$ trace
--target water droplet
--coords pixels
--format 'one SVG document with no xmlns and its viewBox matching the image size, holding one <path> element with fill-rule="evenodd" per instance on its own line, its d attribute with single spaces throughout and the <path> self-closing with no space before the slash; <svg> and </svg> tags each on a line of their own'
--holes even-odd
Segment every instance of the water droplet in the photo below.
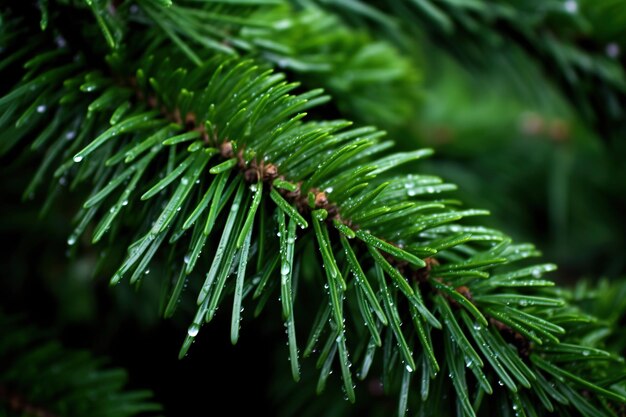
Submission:
<svg viewBox="0 0 626 417">
<path fill-rule="evenodd" d="M 333 187 L 326 187 L 328 188 L 324 189 L 324 192 L 327 193 L 332 193 L 333 191 Z"/>
<path fill-rule="evenodd" d="M 71 235 L 67 240 L 67 244 L 71 246 L 72 244 L 73 246 L 76 242 L 77 238 L 75 235 Z"/>
<path fill-rule="evenodd" d="M 38 113 L 44 113 L 47 109 L 48 108 L 44 105 L 38 105 L 36 109 Z"/>
<path fill-rule="evenodd" d="M 123 200 L 122 202 L 122 206 L 124 206 L 128 205 L 128 200 Z"/>
<path fill-rule="evenodd" d="M 528 300 L 524 299 L 521 299 L 519 302 L 520 306 L 527 306 L 528 304 Z"/>
<path fill-rule="evenodd" d="M 500 386 L 504 386 L 504 383 L 500 380 L 498 380 L 498 385 Z"/>
<path fill-rule="evenodd" d="M 184 185 L 187 185 L 189 181 L 190 180 L 186 177 L 182 177 L 181 179 L 181 183 Z"/>
<path fill-rule="evenodd" d="M 257 190 L 257 185 L 255 184 L 251 184 L 249 187 L 250 191 L 256 192 Z"/>
<path fill-rule="evenodd" d="M 618 58 L 620 54 L 620 48 L 618 44 L 614 42 L 610 42 L 612 43 L 607 44 L 605 50 L 606 54 L 611 58 Z"/>
<path fill-rule="evenodd" d="M 285 275 L 289 274 L 290 270 L 290 266 L 289 264 L 285 262 L 286 263 L 282 263 L 280 273 L 282 274 L 280 275 Z"/>
<path fill-rule="evenodd" d="M 478 331 L 479 331 L 483 328 L 482 327 L 479 323 L 475 322 L 473 326 L 474 329 Z"/>
<path fill-rule="evenodd" d="M 73 160 L 76 164 L 77 163 L 81 162 L 83 160 L 83 156 L 77 155 L 73 158 Z"/>
<path fill-rule="evenodd" d="M 582 355 L 585 356 L 589 356 L 590 352 L 585 350 L 586 351 L 582 351 Z"/>
<path fill-rule="evenodd" d="M 539 278 L 541 275 L 541 270 L 538 268 L 536 268 L 532 270 L 532 276 L 536 278 Z"/>
<path fill-rule="evenodd" d="M 287 239 L 287 243 L 289 244 L 293 244 L 295 241 L 296 240 L 292 237 L 290 237 Z"/>
<path fill-rule="evenodd" d="M 292 24 L 291 20 L 287 19 L 283 19 L 274 23 L 274 28 L 279 30 L 286 29 L 292 26 Z"/>
<path fill-rule="evenodd" d="M 64 176 L 59 179 L 59 183 L 61 186 L 65 186 L 67 183 L 67 178 Z"/>
<path fill-rule="evenodd" d="M 405 367 L 406 371 L 410 373 L 414 371 L 412 367 L 411 366 L 407 364 Z"/>
<path fill-rule="evenodd" d="M 191 337 L 196 337 L 199 331 L 199 325 L 198 325 L 194 323 L 188 329 L 188 335 Z"/>
<path fill-rule="evenodd" d="M 65 136 L 66 140 L 71 140 L 76 136 L 76 132 L 74 131 L 68 131 Z"/>
<path fill-rule="evenodd" d="M 66 41 L 62 36 L 59 35 L 55 37 L 55 42 L 58 47 L 58 48 L 62 48 L 66 46 L 67 42 Z"/>
<path fill-rule="evenodd" d="M 145 275 L 146 273 L 146 275 L 150 273 L 150 269 L 146 269 L 144 272 Z"/>
<path fill-rule="evenodd" d="M 564 7 L 565 11 L 571 14 L 574 14 L 578 12 L 578 2 L 575 0 L 568 0 L 564 3 Z"/>
<path fill-rule="evenodd" d="M 188 264 L 190 260 L 190 256 L 188 254 L 184 256 L 184 263 L 187 264 Z"/>
</svg>

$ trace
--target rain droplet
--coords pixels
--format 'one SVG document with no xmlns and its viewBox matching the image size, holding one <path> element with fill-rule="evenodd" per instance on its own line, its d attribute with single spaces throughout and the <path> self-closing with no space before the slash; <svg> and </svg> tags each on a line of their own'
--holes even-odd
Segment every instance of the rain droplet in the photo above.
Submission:
<svg viewBox="0 0 626 417">
<path fill-rule="evenodd" d="M 65 136 L 66 140 L 71 140 L 76 136 L 76 132 L 74 131 L 68 131 Z"/>
<path fill-rule="evenodd" d="M 59 183 L 61 186 L 65 186 L 67 183 L 67 178 L 64 176 L 59 179 Z"/>
<path fill-rule="evenodd" d="M 38 105 L 36 109 L 38 113 L 44 113 L 47 109 L 48 108 L 44 105 Z"/>
<path fill-rule="evenodd" d="M 532 270 L 532 276 L 536 278 L 539 278 L 541 275 L 541 270 L 538 268 L 536 268 Z"/>
<path fill-rule="evenodd" d="M 590 352 L 585 350 L 586 351 L 582 351 L 582 355 L 585 356 L 589 356 Z"/>
<path fill-rule="evenodd" d="M 571 14 L 574 14 L 578 12 L 578 2 L 575 0 L 568 0 L 564 3 L 564 7 L 565 11 Z"/>
<path fill-rule="evenodd" d="M 81 162 L 83 160 L 83 156 L 77 155 L 73 158 L 73 160 L 76 164 L 77 163 Z"/>
<path fill-rule="evenodd" d="M 183 177 L 181 178 L 181 182 L 183 185 L 187 185 L 189 181 L 187 177 Z"/>
<path fill-rule="evenodd" d="M 474 323 L 473 328 L 478 331 L 479 331 L 483 328 L 482 327 L 479 323 L 475 322 L 477 323 Z"/>
<path fill-rule="evenodd" d="M 145 275 L 146 273 L 146 275 L 150 273 L 150 269 L 146 269 L 144 272 Z"/>
<path fill-rule="evenodd" d="M 285 275 L 289 274 L 290 270 L 290 265 L 286 262 L 281 265 L 281 275 Z"/>
<path fill-rule="evenodd" d="M 58 47 L 61 48 L 65 47 L 67 43 L 65 39 L 61 36 L 60 35 L 55 37 L 55 42 Z"/>
<path fill-rule="evenodd" d="M 619 57 L 620 53 L 620 48 L 618 44 L 614 42 L 610 42 L 612 43 L 607 44 L 605 50 L 606 54 L 611 58 L 615 58 Z"/>
<path fill-rule="evenodd" d="M 188 335 L 191 337 L 196 337 L 199 331 L 199 327 L 198 325 L 194 323 L 188 329 Z"/>
<path fill-rule="evenodd" d="M 498 380 L 498 384 L 499 386 L 503 386 L 505 384 L 500 380 Z"/>
<path fill-rule="evenodd" d="M 288 19 L 283 19 L 274 23 L 274 28 L 279 30 L 283 29 L 286 29 L 292 26 L 292 22 Z"/>
<path fill-rule="evenodd" d="M 75 244 L 77 239 L 75 235 L 71 235 L 67 240 L 67 244 L 70 245 L 70 246 Z"/>
<path fill-rule="evenodd" d="M 122 202 L 122 206 L 124 206 L 128 205 L 128 200 L 123 200 Z"/>
<path fill-rule="evenodd" d="M 410 373 L 414 371 L 412 367 L 411 366 L 407 364 L 405 367 L 406 371 Z"/>
<path fill-rule="evenodd" d="M 184 263 L 187 264 L 188 264 L 190 260 L 190 256 L 188 254 L 184 256 Z"/>
</svg>

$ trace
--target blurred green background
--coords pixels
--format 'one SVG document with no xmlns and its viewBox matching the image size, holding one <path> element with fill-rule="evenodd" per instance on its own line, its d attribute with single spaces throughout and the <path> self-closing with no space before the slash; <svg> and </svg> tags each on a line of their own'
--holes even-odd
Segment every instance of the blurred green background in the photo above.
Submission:
<svg viewBox="0 0 626 417">
<path fill-rule="evenodd" d="M 406 38 L 398 40 L 384 31 L 360 34 L 357 39 L 343 29 L 331 30 L 341 18 L 311 20 L 312 34 L 330 30 L 328 40 L 335 50 L 335 69 L 298 72 L 299 63 L 274 60 L 293 79 L 303 79 L 307 88 L 322 85 L 337 98 L 335 105 L 325 109 L 327 113 L 383 126 L 401 148 L 432 147 L 437 151 L 435 157 L 406 169 L 439 175 L 460 187 L 453 195 L 470 207 L 490 209 L 492 216 L 476 220 L 482 224 L 499 228 L 518 241 L 534 242 L 547 260 L 560 266 L 553 279 L 570 287 L 584 278 L 590 287 L 579 287 L 583 293 L 601 279 L 614 280 L 626 275 L 626 140 L 621 137 L 619 109 L 609 115 L 610 99 L 589 110 L 582 107 L 575 93 L 603 96 L 592 79 L 564 80 L 563 68 L 543 63 L 540 53 L 506 40 L 507 32 L 482 43 L 474 43 L 469 24 L 449 33 L 445 23 L 422 16 L 406 50 Z M 110 356 L 113 363 L 129 369 L 132 386 L 153 389 L 169 415 L 203 416 L 203 402 L 209 394 L 215 410 L 221 402 L 236 410 L 255 404 L 259 412 L 275 413 L 277 404 L 299 406 L 298 395 L 309 396 L 312 392 L 312 363 L 305 364 L 303 382 L 297 386 L 276 377 L 287 375 L 287 352 L 282 336 L 277 303 L 254 322 L 245 316 L 240 343 L 234 349 L 227 338 L 229 319 L 223 315 L 198 340 L 191 356 L 179 362 L 176 357 L 188 324 L 184 313 L 165 323 L 159 318 L 163 283 L 170 272 L 164 262 L 151 269 L 151 276 L 138 291 L 123 284 L 111 289 L 107 283 L 115 264 L 98 266 L 109 254 L 83 240 L 68 248 L 67 239 L 72 230 L 72 216 L 84 195 L 60 187 L 58 198 L 49 205 L 41 194 L 24 202 L 20 199 L 38 162 L 13 153 L 0 169 L 0 235 L 10 250 L 0 251 L 3 279 L 0 302 L 4 311 L 26 315 L 29 320 L 58 330 L 64 343 Z M 608 0 L 599 5 L 591 1 L 560 2 L 565 11 L 574 4 L 585 19 L 572 19 L 562 11 L 551 17 L 556 27 L 595 46 L 611 69 L 623 70 L 616 76 L 622 83 L 626 42 L 626 8 Z M 216 378 L 212 393 L 187 378 L 191 371 L 203 378 Z M 300 45 L 306 34 L 299 40 L 289 35 L 299 53 L 310 57 L 325 51 Z M 397 60 L 399 73 L 365 71 L 384 66 L 386 60 Z M 369 41 L 388 42 L 401 46 L 381 52 Z M 364 384 L 358 388 L 374 396 L 380 395 L 376 386 Z M 358 414 L 368 405 L 361 401 L 351 411 Z M 238 391 L 246 391 L 247 404 L 240 404 Z M 377 88 L 382 75 L 388 76 L 386 88 Z M 377 113 L 377 102 L 394 104 Z M 529 2 L 526 7 L 534 12 L 541 2 Z M 248 37 L 277 35 L 251 31 Z M 320 2 L 334 11 L 337 2 Z M 523 2 L 514 2 L 526 19 Z M 37 217 L 44 205 L 48 214 Z M 290 407 L 281 407 L 282 412 L 289 415 Z M 354 49 L 359 53 L 342 55 Z M 478 11 L 467 14 L 473 19 Z M 315 404 L 309 412 L 315 415 Z"/>
</svg>

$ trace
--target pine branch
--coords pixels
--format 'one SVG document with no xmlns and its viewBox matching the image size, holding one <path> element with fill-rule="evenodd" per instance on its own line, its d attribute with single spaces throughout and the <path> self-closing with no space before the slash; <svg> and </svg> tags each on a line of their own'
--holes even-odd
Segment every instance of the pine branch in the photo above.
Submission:
<svg viewBox="0 0 626 417">
<path fill-rule="evenodd" d="M 123 33 L 133 30 L 135 24 L 155 25 L 195 64 L 201 63 L 197 50 L 209 50 L 235 56 L 245 55 L 254 57 L 284 71 L 294 72 L 305 86 L 313 88 L 322 87 L 334 96 L 338 107 L 343 113 L 368 123 L 376 123 L 384 127 L 395 128 L 408 123 L 413 114 L 415 105 L 419 100 L 419 75 L 412 61 L 389 43 L 375 40 L 362 31 L 352 29 L 335 16 L 311 5 L 299 11 L 287 1 L 279 0 L 211 2 L 200 4 L 196 1 L 160 2 L 143 0 L 136 3 L 122 2 L 108 9 L 101 4 L 98 9 L 99 22 L 110 21 L 112 27 L 102 30 L 106 33 L 120 32 L 118 38 L 110 47 L 117 48 Z"/>
<path fill-rule="evenodd" d="M 317 0 L 319 4 L 339 14 L 360 28 L 372 24 L 377 31 L 404 45 L 411 45 L 410 39 L 426 39 L 435 47 L 454 57 L 465 66 L 481 73 L 497 66 L 499 73 L 510 73 L 515 82 L 522 82 L 525 89 L 542 88 L 534 85 L 534 79 L 515 69 L 529 60 L 542 70 L 571 102 L 587 124 L 606 138 L 612 138 L 614 147 L 618 145 L 624 126 L 621 115 L 626 105 L 626 78 L 621 51 L 626 47 L 622 29 L 626 9 L 623 2 L 574 0 L 482 1 L 421 0 L 417 1 L 392 0 L 383 2 L 360 0 L 341 1 L 331 0 Z"/>
<path fill-rule="evenodd" d="M 563 295 L 570 303 L 576 305 L 584 312 L 598 318 L 598 320 L 592 322 L 586 332 L 581 333 L 579 337 L 583 343 L 602 347 L 610 351 L 623 355 L 626 351 L 626 336 L 620 330 L 626 322 L 626 281 L 620 279 L 612 282 L 603 278 L 598 282 L 582 281 L 573 289 Z"/>
<path fill-rule="evenodd" d="M 49 334 L 25 325 L 19 320 L 0 314 L 0 326 L 3 330 L 3 337 L 0 343 L 0 409 L 1 415 L 12 416 L 54 417 L 59 416 L 101 416 L 120 417 L 142 415 L 153 415 L 162 408 L 151 400 L 152 394 L 147 391 L 123 391 L 127 377 L 126 372 L 120 369 L 103 369 L 103 361 L 84 351 L 74 351 L 63 348 L 59 343 L 49 339 Z"/>
<path fill-rule="evenodd" d="M 464 416 L 490 412 L 485 395 L 494 395 L 513 413 L 543 414 L 544 410 L 576 410 L 584 415 L 611 415 L 596 407 L 625 402 L 626 398 L 614 385 L 624 366 L 614 355 L 567 342 L 584 316 L 568 308 L 543 277 L 554 265 L 530 265 L 524 261 L 539 254 L 532 245 L 514 244 L 502 232 L 459 222 L 466 217 L 487 214 L 480 210 L 458 209 L 460 202 L 439 196 L 455 187 L 434 176 L 398 174 L 398 168 L 432 154 L 430 150 L 389 154 L 392 143 L 381 139 L 385 134 L 371 127 L 349 128 L 349 121 L 309 121 L 304 113 L 329 100 L 318 90 L 296 94 L 297 85 L 250 59 L 223 56 L 207 50 L 196 51 L 201 65 L 193 67 L 157 25 L 138 34 L 100 63 L 88 61 L 71 37 L 58 49 L 45 34 L 29 39 L 26 46 L 16 43 L 17 20 L 10 18 L 1 36 L 6 60 L 26 69 L 25 74 L 0 101 L 2 154 L 18 146 L 47 151 L 26 197 L 56 168 L 51 190 L 57 189 L 59 180 L 72 178 L 71 186 L 92 188 L 68 244 L 80 242 L 89 224 L 98 222 L 91 237 L 94 244 L 107 238 L 110 245 L 128 245 L 127 254 L 111 280 L 114 285 L 128 277 L 131 284 L 140 284 L 153 257 L 166 254 L 177 267 L 164 314 L 171 317 L 188 281 L 197 295 L 197 309 L 180 354 L 184 357 L 201 327 L 212 319 L 227 296 L 234 293 L 231 340 L 237 341 L 242 306 L 258 297 L 257 315 L 271 296 L 280 291 L 294 380 L 300 378 L 298 339 L 298 291 L 325 294 L 306 351 L 309 355 L 325 337 L 317 365 L 321 369 L 318 391 L 323 389 L 334 363 L 338 362 L 347 398 L 354 401 L 351 362 L 362 361 L 359 378 L 366 378 L 377 346 L 381 346 L 384 386 L 400 388 L 400 415 L 412 404 L 435 416 L 449 406 L 431 400 L 438 390 L 456 392 L 454 405 Z M 422 371 L 421 398 L 409 395 L 412 373 Z M 40 53 L 35 59 L 18 55 L 22 47 Z M 306 261 L 311 270 L 308 278 L 299 272 Z M 317 246 L 318 257 L 312 259 L 310 248 Z M 593 366 L 581 366 L 592 355 Z"/>
</svg>

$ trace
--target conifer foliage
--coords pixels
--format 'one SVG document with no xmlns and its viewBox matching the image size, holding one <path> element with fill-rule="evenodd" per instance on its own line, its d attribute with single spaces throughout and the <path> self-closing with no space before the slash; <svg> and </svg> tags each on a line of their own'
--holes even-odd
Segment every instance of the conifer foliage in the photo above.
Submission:
<svg viewBox="0 0 626 417">
<path fill-rule="evenodd" d="M 35 416 L 39 417 L 78 416 L 87 415 L 105 417 L 119 417 L 132 416 L 142 412 L 153 413 L 160 410 L 160 405 L 150 401 L 151 393 L 146 391 L 122 391 L 128 377 L 124 369 L 104 368 L 102 359 L 96 358 L 84 351 L 75 351 L 66 349 L 57 342 L 48 340 L 51 334 L 25 325 L 22 321 L 0 313 L 0 322 L 3 332 L 3 343 L 0 349 L 2 368 L 0 375 L 0 408 L 3 416 Z"/>
<path fill-rule="evenodd" d="M 402 30 L 393 15 L 403 2 L 390 2 L 390 9 L 351 0 L 337 16 L 333 7 L 266 1 L 169 1 L 39 0 L 39 16 L 29 2 L 2 10 L 0 71 L 9 82 L 0 93 L 0 153 L 7 160 L 23 153 L 40 161 L 23 197 L 44 194 L 47 208 L 65 185 L 86 195 L 67 244 L 89 241 L 105 253 L 106 263 L 120 262 L 111 284 L 140 285 L 157 259 L 165 259 L 169 278 L 162 313 L 167 319 L 177 313 L 179 303 L 195 306 L 179 355 L 203 355 L 191 345 L 200 332 L 212 331 L 207 324 L 219 313 L 231 315 L 230 340 L 238 342 L 242 314 L 261 315 L 266 305 L 279 298 L 293 380 L 301 379 L 301 360 L 315 360 L 319 371 L 317 391 L 323 391 L 333 369 L 340 376 L 346 400 L 359 402 L 353 386 L 374 372 L 398 398 L 397 414 L 444 415 L 558 415 L 613 416 L 626 401 L 624 361 L 591 336 L 595 319 L 572 305 L 571 298 L 556 290 L 548 274 L 557 266 L 533 259 L 540 255 L 533 245 L 513 242 L 505 233 L 479 225 L 485 211 L 465 207 L 450 193 L 456 186 L 419 171 L 419 161 L 432 155 L 430 148 L 398 152 L 383 130 L 331 116 L 338 115 L 392 127 L 409 117 L 419 77 L 394 45 L 355 31 L 363 15 Z M 410 2 L 447 29 L 451 17 L 426 1 Z M 311 297 L 319 306 L 314 322 L 300 321 L 302 297 Z M 480 1 L 444 2 L 451 9 L 456 2 L 479 11 Z M 338 25 L 338 31 L 327 35 L 319 21 Z M 120 260 L 108 248 L 122 246 L 125 252 Z M 345 8 L 357 19 L 343 24 Z"/>
</svg>

